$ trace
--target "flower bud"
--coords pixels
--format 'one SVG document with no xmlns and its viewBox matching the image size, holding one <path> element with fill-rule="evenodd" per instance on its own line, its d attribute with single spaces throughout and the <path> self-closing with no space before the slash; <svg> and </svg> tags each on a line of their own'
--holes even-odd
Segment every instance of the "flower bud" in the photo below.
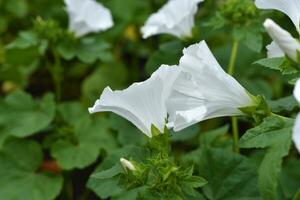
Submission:
<svg viewBox="0 0 300 200">
<path fill-rule="evenodd" d="M 120 158 L 121 165 L 122 165 L 126 173 L 127 173 L 127 169 L 131 170 L 132 171 L 136 170 L 135 166 L 129 161 L 128 160 L 124 158 Z"/>
</svg>

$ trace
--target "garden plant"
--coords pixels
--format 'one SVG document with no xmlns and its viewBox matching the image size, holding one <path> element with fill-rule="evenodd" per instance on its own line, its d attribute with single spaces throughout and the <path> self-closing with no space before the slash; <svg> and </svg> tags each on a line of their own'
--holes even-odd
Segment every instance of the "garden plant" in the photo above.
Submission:
<svg viewBox="0 0 300 200">
<path fill-rule="evenodd" d="M 96 200 L 101 199 L 126 200 L 300 200 L 300 13 L 300 0 L 0 0 L 0 200 Z"/>
</svg>

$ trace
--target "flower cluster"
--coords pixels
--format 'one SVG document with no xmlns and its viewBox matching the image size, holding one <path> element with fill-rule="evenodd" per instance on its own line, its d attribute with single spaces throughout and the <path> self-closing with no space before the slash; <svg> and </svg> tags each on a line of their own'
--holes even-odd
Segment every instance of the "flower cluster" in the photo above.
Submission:
<svg viewBox="0 0 300 200">
<path fill-rule="evenodd" d="M 144 39 L 154 35 L 165 33 L 170 34 L 183 39 L 187 37 L 191 37 L 192 33 L 192 29 L 195 23 L 194 20 L 194 16 L 196 13 L 198 8 L 198 4 L 205 0 L 170 0 L 156 13 L 152 14 L 141 29 L 142 34 Z M 69 27 L 70 31 L 74 32 L 77 37 L 85 35 L 92 32 L 97 32 L 107 30 L 113 26 L 113 22 L 111 12 L 101 4 L 96 2 L 95 0 L 64 0 L 66 5 L 66 9 L 68 13 L 69 17 Z"/>
<path fill-rule="evenodd" d="M 105 111 L 111 111 L 122 116 L 130 121 L 149 137 L 152 137 L 151 128 L 152 124 L 163 133 L 164 127 L 173 128 L 176 132 L 198 122 L 208 119 L 223 116 L 235 116 L 244 114 L 239 108 L 251 106 L 254 104 L 252 96 L 232 77 L 225 72 L 218 63 L 207 46 L 205 41 L 201 41 L 200 43 L 192 45 L 183 50 L 183 55 L 178 66 L 171 66 L 163 65 L 156 71 L 152 75 L 148 80 L 139 83 L 135 83 L 125 90 L 119 91 L 112 91 L 109 87 L 104 90 L 100 98 L 93 107 L 89 109 L 90 113 Z"/>
</svg>

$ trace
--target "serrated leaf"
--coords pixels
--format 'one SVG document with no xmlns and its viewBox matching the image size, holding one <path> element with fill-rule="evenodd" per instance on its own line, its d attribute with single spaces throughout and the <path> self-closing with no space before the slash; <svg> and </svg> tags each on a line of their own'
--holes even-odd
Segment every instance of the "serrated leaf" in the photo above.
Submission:
<svg viewBox="0 0 300 200">
<path fill-rule="evenodd" d="M 199 156 L 199 171 L 200 175 L 204 177 L 208 181 L 207 185 L 202 188 L 206 197 L 211 200 L 239 200 L 243 199 L 252 200 L 260 199 L 260 198 L 257 186 L 257 174 L 254 166 L 252 162 L 245 157 L 233 153 L 222 149 L 218 149 L 204 148 Z"/>
<path fill-rule="evenodd" d="M 285 119 L 277 116 L 272 116 L 265 118 L 263 122 L 260 125 L 248 130 L 241 138 L 239 142 L 239 146 L 242 148 L 263 148 L 268 147 L 281 141 L 281 139 L 285 138 L 285 134 L 281 134 L 284 133 L 289 134 L 290 131 L 293 124 L 293 120 L 289 119 Z"/>
<path fill-rule="evenodd" d="M 279 174 L 281 171 L 281 166 L 283 158 L 283 157 L 287 156 L 290 148 L 291 140 L 291 135 L 287 134 L 283 134 L 287 137 L 281 139 L 281 142 L 279 142 L 268 149 L 266 155 L 265 155 L 261 164 L 258 171 L 259 175 L 259 185 L 260 191 L 264 200 L 273 200 L 277 199 L 277 194 L 278 178 Z"/>
<path fill-rule="evenodd" d="M 62 187 L 63 181 L 62 176 L 39 171 L 39 167 L 41 164 L 43 157 L 42 150 L 38 143 L 32 141 L 22 140 L 11 140 L 6 142 L 0 154 L 0 177 L 1 175 L 0 184 L 0 198 L 7 200 L 53 200 L 59 193 Z"/>
<path fill-rule="evenodd" d="M 16 91 L 8 96 L 4 99 L 0 100 L 0 113 L 4 115 L 0 119 L 0 127 L 3 127 L 1 132 L 18 137 L 26 137 L 38 132 L 45 128 L 50 124 L 54 117 L 55 113 L 55 105 L 54 98 L 52 94 L 48 94 L 44 96 L 41 100 L 33 100 L 31 96 L 21 91 Z"/>
<path fill-rule="evenodd" d="M 240 141 L 240 146 L 243 148 L 267 148 L 267 152 L 264 157 L 260 165 L 259 170 L 259 186 L 263 199 L 268 200 L 273 200 L 277 199 L 277 193 L 278 177 L 281 170 L 281 166 L 282 160 L 288 153 L 290 148 L 291 142 L 291 135 L 293 123 L 293 119 L 284 118 L 277 116 L 271 116 L 266 118 L 265 118 L 263 122 L 258 126 L 254 128 L 247 131 L 242 137 Z"/>
</svg>

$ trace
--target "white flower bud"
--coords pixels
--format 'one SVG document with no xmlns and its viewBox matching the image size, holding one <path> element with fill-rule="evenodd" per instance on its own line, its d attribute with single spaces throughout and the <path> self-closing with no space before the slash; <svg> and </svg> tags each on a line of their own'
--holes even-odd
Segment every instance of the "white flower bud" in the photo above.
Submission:
<svg viewBox="0 0 300 200">
<path fill-rule="evenodd" d="M 128 169 L 132 171 L 136 170 L 135 166 L 129 161 L 128 160 L 124 158 L 120 158 L 120 160 L 121 164 L 126 172 L 127 172 L 127 168 Z"/>
</svg>

